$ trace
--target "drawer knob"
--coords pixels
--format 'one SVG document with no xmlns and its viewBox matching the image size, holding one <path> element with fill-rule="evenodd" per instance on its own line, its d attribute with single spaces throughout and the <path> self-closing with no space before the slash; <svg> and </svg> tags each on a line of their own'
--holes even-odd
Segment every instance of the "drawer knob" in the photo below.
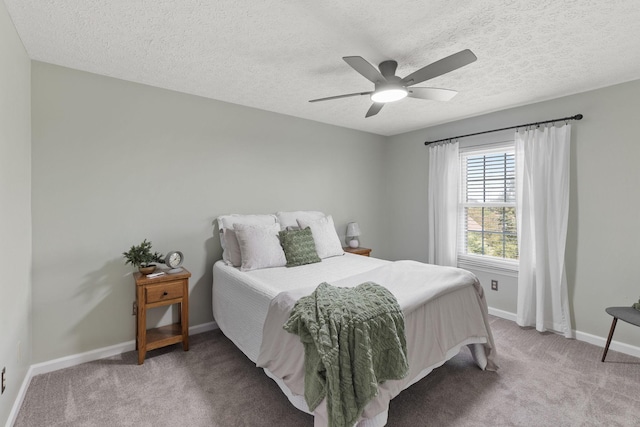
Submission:
<svg viewBox="0 0 640 427">
<path fill-rule="evenodd" d="M 163 294 L 163 296 L 167 296 L 168 294 L 168 292 L 164 291 Z"/>
</svg>

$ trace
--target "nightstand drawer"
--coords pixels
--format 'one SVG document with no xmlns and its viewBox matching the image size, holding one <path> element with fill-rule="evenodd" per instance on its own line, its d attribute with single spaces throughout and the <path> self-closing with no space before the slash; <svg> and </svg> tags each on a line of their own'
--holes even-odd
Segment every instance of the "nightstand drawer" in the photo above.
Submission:
<svg viewBox="0 0 640 427">
<path fill-rule="evenodd" d="M 146 293 L 146 304 L 179 298 L 183 296 L 183 282 L 169 282 L 151 286 L 147 286 L 145 289 Z"/>
</svg>

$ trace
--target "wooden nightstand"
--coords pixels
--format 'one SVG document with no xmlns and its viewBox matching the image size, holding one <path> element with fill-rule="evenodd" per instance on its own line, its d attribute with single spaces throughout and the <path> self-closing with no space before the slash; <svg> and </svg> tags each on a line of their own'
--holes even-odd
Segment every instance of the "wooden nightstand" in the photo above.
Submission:
<svg viewBox="0 0 640 427">
<path fill-rule="evenodd" d="M 136 286 L 137 323 L 136 334 L 136 348 L 138 352 L 138 364 L 143 364 L 147 351 L 182 342 L 183 350 L 188 352 L 188 321 L 189 317 L 188 308 L 189 279 L 192 275 L 189 271 L 183 268 L 180 273 L 168 274 L 155 278 L 150 279 L 138 272 L 133 274 Z M 180 322 L 147 330 L 146 325 L 146 313 L 148 309 L 180 303 Z"/>
<path fill-rule="evenodd" d="M 370 254 L 372 250 L 368 248 L 361 247 L 355 248 L 347 247 L 343 247 L 343 251 L 350 253 L 365 256 L 370 256 Z"/>
</svg>

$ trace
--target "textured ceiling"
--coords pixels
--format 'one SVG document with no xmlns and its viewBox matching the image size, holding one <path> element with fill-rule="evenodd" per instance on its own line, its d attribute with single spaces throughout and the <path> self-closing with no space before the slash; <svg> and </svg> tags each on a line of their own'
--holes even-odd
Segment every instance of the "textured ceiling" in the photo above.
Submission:
<svg viewBox="0 0 640 427">
<path fill-rule="evenodd" d="M 571 94 L 640 78 L 640 5 L 637 0 L 487 0 L 465 1 L 427 0 L 420 1 L 348 0 L 305 1 L 287 0 L 4 0 L 31 59 L 37 60 L 145 84 L 384 135 L 391 135 L 479 114 Z M 311 99 L 374 89 L 372 84 L 342 61 L 343 56 L 362 56 L 374 65 L 391 58 L 399 62 L 397 75 L 404 76 L 429 63 L 467 48 L 477 54 L 477 62 L 419 85 L 459 90 L 459 94 L 448 103 L 409 99 L 386 105 L 378 115 L 364 119 L 371 102 L 367 95 L 317 103 L 306 102 Z"/>
</svg>

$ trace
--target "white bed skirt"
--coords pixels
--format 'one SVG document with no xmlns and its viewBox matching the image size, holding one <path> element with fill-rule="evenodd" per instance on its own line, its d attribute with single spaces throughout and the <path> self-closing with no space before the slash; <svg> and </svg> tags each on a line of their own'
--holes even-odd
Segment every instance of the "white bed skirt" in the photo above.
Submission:
<svg viewBox="0 0 640 427">
<path fill-rule="evenodd" d="M 405 390 L 425 377 L 435 369 L 439 367 L 458 354 L 463 346 L 468 345 L 477 364 L 482 367 L 486 366 L 487 362 L 483 346 L 481 345 L 486 343 L 486 339 L 480 338 L 471 338 L 449 350 L 444 361 L 432 365 L 424 369 L 408 383 L 403 390 Z M 306 402 L 304 396 L 293 394 L 284 381 L 276 376 L 267 369 L 264 369 L 265 374 L 273 380 L 274 380 L 293 406 L 304 412 L 314 416 L 314 427 L 326 427 L 329 421 L 323 418 L 326 413 L 326 400 L 321 403 L 316 410 L 316 413 L 310 411 Z M 388 418 L 388 409 L 369 419 L 362 419 L 353 427 L 383 427 L 387 424 Z"/>
</svg>

